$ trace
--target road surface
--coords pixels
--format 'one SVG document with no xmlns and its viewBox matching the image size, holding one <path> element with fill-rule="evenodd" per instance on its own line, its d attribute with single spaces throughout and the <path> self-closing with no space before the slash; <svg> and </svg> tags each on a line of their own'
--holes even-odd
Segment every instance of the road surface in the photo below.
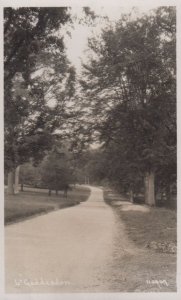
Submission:
<svg viewBox="0 0 181 300">
<path fill-rule="evenodd" d="M 148 250 L 137 248 L 128 238 L 123 223 L 113 211 L 111 207 L 105 204 L 103 200 L 103 191 L 99 188 L 91 187 L 91 194 L 88 200 L 76 206 L 59 210 L 18 223 L 6 226 L 5 231 L 5 287 L 6 293 L 50 293 L 73 292 L 131 292 L 148 291 L 152 292 L 157 291 L 175 291 L 175 258 L 170 257 L 166 254 L 152 253 L 148 253 Z M 161 279 L 161 283 L 157 284 L 158 278 Z M 166 277 L 169 281 L 164 281 Z"/>
<path fill-rule="evenodd" d="M 95 187 L 91 187 L 91 194 L 88 200 L 75 207 L 63 209 L 22 222 L 7 226 L 5 230 L 5 266 L 6 292 L 40 292 L 83 291 L 94 291 L 106 288 L 106 275 L 109 270 L 109 265 L 111 258 L 115 228 L 115 217 L 110 207 L 104 203 L 102 190 Z"/>
</svg>

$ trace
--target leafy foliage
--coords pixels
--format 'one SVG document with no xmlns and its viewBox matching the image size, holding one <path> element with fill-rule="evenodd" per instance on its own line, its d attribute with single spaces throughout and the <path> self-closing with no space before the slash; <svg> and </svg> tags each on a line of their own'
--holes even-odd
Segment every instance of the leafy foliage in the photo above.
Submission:
<svg viewBox="0 0 181 300">
<path fill-rule="evenodd" d="M 5 109 L 5 169 L 10 170 L 32 158 L 37 164 L 51 146 L 56 134 L 56 129 L 61 127 L 65 122 L 65 120 L 71 113 L 68 105 L 74 92 L 75 71 L 66 58 L 65 48 L 61 32 L 61 27 L 70 20 L 70 16 L 68 12 L 68 8 L 35 8 L 4 8 L 4 69 L 5 73 L 4 82 L 5 99 L 4 103 Z"/>
<path fill-rule="evenodd" d="M 73 180 L 71 164 L 70 165 L 69 155 L 59 147 L 55 147 L 50 154 L 46 157 L 42 163 L 41 168 L 41 179 L 43 186 L 49 189 L 50 190 L 58 190 L 65 189 L 72 181 Z"/>
<path fill-rule="evenodd" d="M 38 167 L 34 167 L 31 163 L 26 163 L 22 165 L 20 169 L 20 181 L 21 185 L 27 185 L 35 187 L 39 187 L 41 184 L 41 178 L 40 169 Z"/>
<path fill-rule="evenodd" d="M 176 19 L 174 7 L 160 7 L 149 15 L 145 15 L 135 20 L 131 20 L 128 15 L 124 15 L 120 21 L 113 26 L 111 25 L 106 28 L 99 39 L 93 38 L 89 40 L 89 47 L 92 54 L 88 63 L 83 65 L 84 69 L 81 80 L 83 105 L 89 106 L 89 117 L 93 119 L 92 134 L 98 131 L 100 140 L 104 145 L 104 150 L 110 152 L 109 158 L 112 162 L 110 177 L 118 181 L 122 180 L 133 186 L 138 186 L 137 178 L 142 181 L 145 172 L 155 172 L 165 177 L 164 181 L 170 184 L 176 173 L 176 70 L 176 44 Z M 168 169 L 172 172 L 167 172 L 162 171 Z"/>
</svg>

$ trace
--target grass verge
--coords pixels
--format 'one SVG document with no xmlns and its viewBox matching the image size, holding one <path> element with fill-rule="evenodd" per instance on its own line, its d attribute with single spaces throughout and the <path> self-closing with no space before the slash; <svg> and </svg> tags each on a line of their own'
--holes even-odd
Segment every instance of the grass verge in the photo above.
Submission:
<svg viewBox="0 0 181 300">
<path fill-rule="evenodd" d="M 115 214 L 117 230 L 117 238 L 115 244 L 114 258 L 112 268 L 113 272 L 112 277 L 112 287 L 114 291 L 129 292 L 176 292 L 177 288 L 176 279 L 176 262 L 177 257 L 175 252 L 162 251 L 145 246 L 154 241 L 156 243 L 160 243 L 160 241 L 168 242 L 176 240 L 176 213 L 175 211 L 163 208 L 151 208 L 145 205 L 131 204 L 124 195 L 121 195 L 111 190 L 104 190 L 104 199 L 107 204 L 111 206 Z M 129 242 L 126 247 L 122 239 L 124 229 L 129 240 L 133 242 L 130 244 L 132 249 L 129 253 Z"/>
<path fill-rule="evenodd" d="M 67 207 L 73 206 L 87 200 L 90 194 L 90 190 L 88 188 L 80 186 L 74 188 L 68 192 L 68 198 L 63 197 L 63 192 L 59 192 L 59 195 L 52 194 L 51 196 L 48 196 L 48 190 L 44 189 L 28 188 L 26 187 L 23 192 L 15 195 L 9 195 L 5 194 L 5 202 L 4 206 L 5 210 L 5 225 L 7 225 L 18 221 L 23 220 L 36 215 Z"/>
<path fill-rule="evenodd" d="M 160 250 L 163 245 L 163 252 L 166 252 L 165 247 L 172 245 L 175 247 L 177 238 L 177 225 L 176 218 L 177 216 L 176 211 L 161 207 L 149 207 L 149 208 L 144 205 L 131 204 L 126 206 L 125 202 L 122 201 L 128 201 L 122 196 L 117 194 L 112 191 L 104 190 L 104 199 L 106 203 L 113 207 L 119 218 L 124 222 L 126 231 L 129 238 L 137 244 L 138 246 L 143 247 L 147 246 L 156 250 Z M 123 207 L 128 207 L 129 209 L 124 210 Z"/>
</svg>

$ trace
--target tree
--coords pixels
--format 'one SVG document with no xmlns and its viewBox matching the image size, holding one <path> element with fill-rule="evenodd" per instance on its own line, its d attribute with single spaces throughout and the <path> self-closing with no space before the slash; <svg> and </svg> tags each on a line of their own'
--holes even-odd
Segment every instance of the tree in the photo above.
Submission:
<svg viewBox="0 0 181 300">
<path fill-rule="evenodd" d="M 23 191 L 24 184 L 25 185 L 27 185 L 35 187 L 40 187 L 41 183 L 41 179 L 40 168 L 38 166 L 36 167 L 33 166 L 31 162 L 30 163 L 26 163 L 22 165 L 21 164 L 20 173 L 20 177 L 21 191 Z"/>
<path fill-rule="evenodd" d="M 62 190 L 67 191 L 69 184 L 72 183 L 73 179 L 73 170 L 70 161 L 70 154 L 69 154 L 67 149 L 61 145 L 61 147 L 59 143 L 59 145 L 54 146 L 51 152 L 47 155 L 42 163 L 41 168 L 41 180 L 44 187 L 49 189 L 49 195 L 51 195 L 51 190 L 55 190 L 57 195 L 59 190 Z"/>
<path fill-rule="evenodd" d="M 5 125 L 5 170 L 9 173 L 8 178 L 9 192 L 13 194 L 13 184 L 14 170 L 21 164 L 33 158 L 35 163 L 41 160 L 47 150 L 51 147 L 56 129 L 60 128 L 69 113 L 66 109 L 66 105 L 73 93 L 73 82 L 75 78 L 75 71 L 70 65 L 66 57 L 63 40 L 60 29 L 64 24 L 70 20 L 70 16 L 67 8 L 19 8 L 18 9 L 8 8 L 4 9 L 4 90 L 5 99 L 4 101 Z M 54 107 L 49 105 L 50 98 L 55 101 Z M 59 29 L 59 36 L 57 33 Z"/>
<path fill-rule="evenodd" d="M 23 7 L 16 9 L 9 7 L 4 9 L 4 55 L 5 63 L 4 61 L 5 73 L 5 82 L 10 84 L 12 79 L 16 73 L 21 72 L 26 80 L 30 79 L 30 74 L 33 67 L 36 71 L 36 56 L 44 46 L 46 49 L 47 47 L 56 45 L 63 49 L 64 47 L 62 39 L 56 37 L 53 33 L 60 28 L 61 25 L 66 23 L 69 19 L 68 9 L 64 7 L 59 9 L 55 8 L 27 8 Z M 6 90 L 8 90 L 7 85 L 5 85 Z"/>
<path fill-rule="evenodd" d="M 176 20 L 174 7 L 160 7 L 148 16 L 143 16 L 136 20 L 132 20 L 126 15 L 114 26 L 110 26 L 103 31 L 100 39 L 92 38 L 89 42 L 89 47 L 93 53 L 88 63 L 83 65 L 84 69 L 82 76 L 84 79 L 80 81 L 82 86 L 84 100 L 89 103 L 90 108 L 89 113 L 94 123 L 92 129 L 98 131 L 100 139 L 107 146 L 113 141 L 119 145 L 117 149 L 118 153 L 126 163 L 122 165 L 128 170 L 130 175 L 134 176 L 134 169 L 145 175 L 145 202 L 150 205 L 155 205 L 155 174 L 162 168 L 176 160 L 175 152 L 176 146 L 176 97 L 175 42 Z M 177 172 L 174 168 L 173 172 Z"/>
</svg>

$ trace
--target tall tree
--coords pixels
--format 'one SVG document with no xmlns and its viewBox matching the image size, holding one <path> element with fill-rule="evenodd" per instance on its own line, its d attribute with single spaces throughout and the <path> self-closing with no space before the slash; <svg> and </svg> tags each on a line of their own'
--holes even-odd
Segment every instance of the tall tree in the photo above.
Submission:
<svg viewBox="0 0 181 300">
<path fill-rule="evenodd" d="M 99 131 L 102 142 L 109 144 L 112 139 L 117 141 L 120 145 L 124 145 L 126 161 L 128 165 L 124 167 L 134 171 L 135 167 L 145 174 L 145 199 L 148 204 L 155 205 L 155 188 L 154 184 L 156 172 L 165 165 L 169 165 L 171 159 L 176 160 L 175 154 L 176 144 L 176 74 L 175 66 L 176 58 L 175 40 L 176 24 L 175 7 L 160 7 L 149 15 L 132 21 L 130 17 L 125 15 L 115 26 L 111 26 L 105 29 L 99 39 L 93 38 L 89 41 L 89 47 L 93 53 L 88 63 L 83 65 L 84 70 L 81 82 L 85 99 L 84 104 L 89 102 L 89 115 L 93 118 L 94 122 L 93 130 Z"/>
<path fill-rule="evenodd" d="M 40 160 L 46 151 L 52 144 L 53 134 L 57 128 L 61 128 L 63 121 L 69 115 L 69 111 L 66 111 L 66 105 L 73 93 L 73 83 L 75 79 L 75 71 L 70 65 L 66 57 L 65 49 L 62 34 L 61 27 L 71 19 L 67 8 L 64 7 L 60 8 L 17 8 L 19 9 L 7 8 L 4 9 L 4 90 L 5 99 L 4 101 L 5 125 L 5 169 L 9 174 L 9 192 L 13 192 L 13 184 L 14 170 L 21 164 L 33 158 L 35 162 Z"/>
</svg>

